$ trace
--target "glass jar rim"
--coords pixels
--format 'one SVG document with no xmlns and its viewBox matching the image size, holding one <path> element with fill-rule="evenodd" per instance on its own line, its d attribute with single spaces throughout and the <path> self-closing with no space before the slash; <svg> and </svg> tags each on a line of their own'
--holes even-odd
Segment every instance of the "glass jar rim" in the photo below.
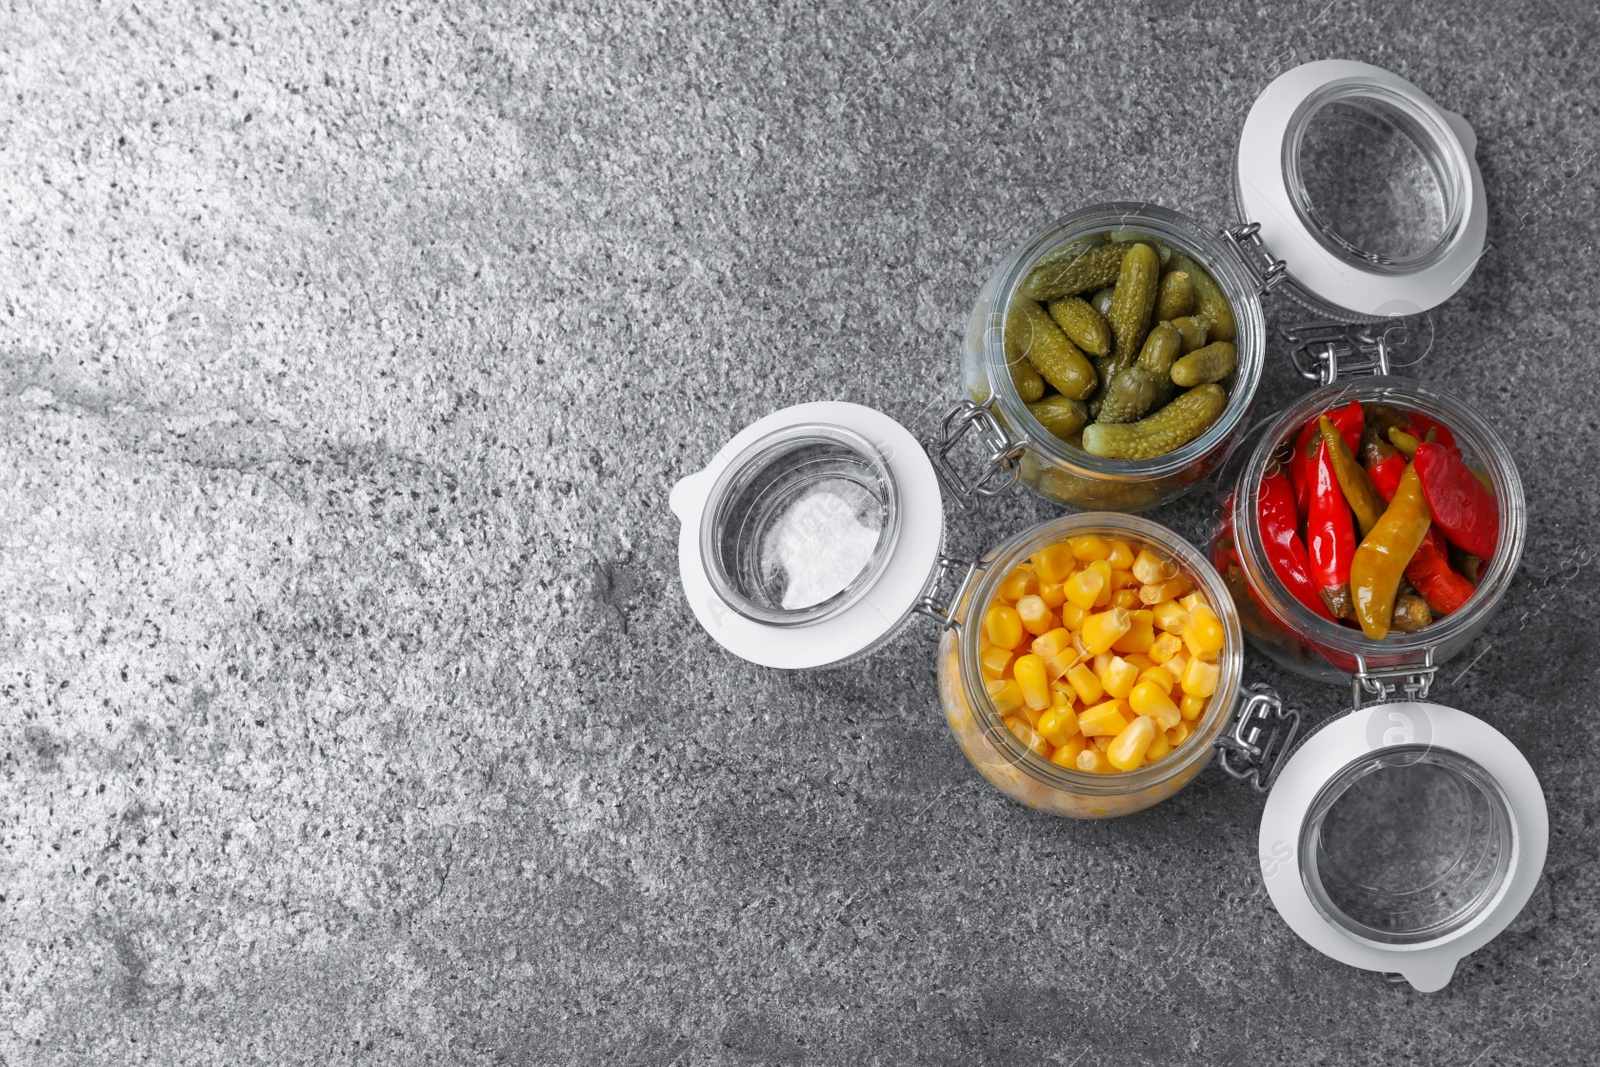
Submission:
<svg viewBox="0 0 1600 1067">
<path fill-rule="evenodd" d="M 1250 413 L 1264 367 L 1265 323 L 1258 286 L 1240 258 L 1222 239 L 1179 212 L 1155 204 L 1135 201 L 1112 201 L 1086 207 L 1055 220 L 1029 237 L 1000 281 L 983 341 L 989 386 L 1008 424 L 1021 431 L 1028 447 L 1080 477 L 1112 482 L 1141 483 L 1175 475 L 1225 442 Z M 1238 322 L 1238 365 L 1227 405 L 1206 432 L 1177 449 L 1149 460 L 1119 460 L 1095 456 L 1056 437 L 1034 418 L 1012 383 L 1003 342 L 1006 311 L 1031 270 L 1060 245 L 1092 233 L 1121 229 L 1139 229 L 1147 227 L 1204 266 L 1224 289 Z"/>
<path fill-rule="evenodd" d="M 1326 647 L 1370 665 L 1394 666 L 1421 662 L 1432 649 L 1472 630 L 1501 601 L 1519 565 L 1526 535 L 1526 509 L 1520 477 L 1511 453 L 1498 434 L 1465 401 L 1449 393 L 1397 376 L 1377 376 L 1333 382 L 1312 392 L 1262 425 L 1260 436 L 1235 482 L 1231 518 L 1234 540 L 1246 581 L 1268 608 L 1314 646 Z M 1368 396 L 1412 406 L 1448 427 L 1483 464 L 1495 490 L 1500 531 L 1497 549 L 1470 600 L 1460 609 L 1411 634 L 1392 632 L 1382 640 L 1369 639 L 1360 629 L 1323 618 L 1296 600 L 1268 563 L 1265 544 L 1253 516 L 1257 513 L 1261 480 L 1281 444 L 1284 432 L 1339 403 Z"/>
<path fill-rule="evenodd" d="M 1238 613 L 1220 575 L 1200 551 L 1173 530 L 1140 516 L 1117 512 L 1077 512 L 1031 526 L 987 553 L 982 561 L 986 570 L 967 600 L 957 635 L 959 674 L 967 702 L 983 732 L 1009 765 L 1020 768 L 1047 787 L 1085 795 L 1120 795 L 1150 789 L 1171 780 L 1210 756 L 1215 741 L 1231 721 L 1243 674 L 1243 632 Z M 975 609 L 992 601 L 1001 582 L 1012 569 L 1038 549 L 1072 536 L 1097 534 L 1138 541 L 1168 555 L 1205 595 L 1223 624 L 1225 640 L 1217 659 L 1219 673 L 1213 696 L 1190 736 L 1159 761 L 1133 771 L 1104 774 L 1061 767 L 1037 756 L 1007 729 L 987 692 L 978 655 L 982 612 Z"/>
</svg>

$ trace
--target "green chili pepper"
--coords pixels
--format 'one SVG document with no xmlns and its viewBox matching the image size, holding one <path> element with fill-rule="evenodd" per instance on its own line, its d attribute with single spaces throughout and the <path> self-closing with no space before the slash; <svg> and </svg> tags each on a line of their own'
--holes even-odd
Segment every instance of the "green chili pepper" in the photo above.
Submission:
<svg viewBox="0 0 1600 1067">
<path fill-rule="evenodd" d="M 1319 419 L 1319 428 L 1339 485 L 1355 514 L 1360 532 L 1364 538 L 1375 526 L 1384 512 L 1384 504 L 1367 473 L 1356 459 L 1344 436 L 1327 415 Z"/>
<path fill-rule="evenodd" d="M 1380 641 L 1387 636 L 1393 621 L 1396 597 L 1405 569 L 1421 545 L 1432 523 L 1432 517 L 1415 468 L 1408 465 L 1400 480 L 1395 496 L 1379 520 L 1356 549 L 1351 566 L 1351 585 L 1357 618 L 1366 637 Z"/>
</svg>

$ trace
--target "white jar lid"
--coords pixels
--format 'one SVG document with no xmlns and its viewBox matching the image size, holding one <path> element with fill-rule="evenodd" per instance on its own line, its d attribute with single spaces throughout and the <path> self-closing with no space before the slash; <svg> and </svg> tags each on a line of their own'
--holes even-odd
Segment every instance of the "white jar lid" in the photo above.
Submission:
<svg viewBox="0 0 1600 1067">
<path fill-rule="evenodd" d="M 1409 81 L 1381 68 L 1348 60 L 1322 60 L 1298 66 L 1275 78 L 1254 102 L 1240 137 L 1236 173 L 1239 208 L 1246 222 L 1258 223 L 1260 238 L 1272 256 L 1284 260 L 1292 294 L 1324 314 L 1382 318 L 1414 314 L 1436 306 L 1462 288 L 1484 250 L 1487 214 L 1483 180 L 1474 156 L 1476 137 L 1466 119 L 1442 108 Z"/>
<path fill-rule="evenodd" d="M 819 402 L 788 407 L 758 420 L 731 439 L 703 470 L 681 479 L 671 491 L 670 504 L 682 523 L 679 541 L 680 579 L 692 610 L 705 630 L 727 650 L 760 665 L 792 669 L 825 666 L 866 651 L 888 638 L 909 615 L 926 590 L 938 560 L 943 531 L 941 492 L 932 464 L 920 444 L 903 426 L 874 409 L 843 402 Z"/>
<path fill-rule="evenodd" d="M 1361 708 L 1333 721 L 1308 738 L 1281 770 L 1265 804 L 1259 840 L 1262 875 L 1275 908 L 1295 933 L 1317 950 L 1348 965 L 1401 975 L 1419 992 L 1444 988 L 1460 960 L 1502 933 L 1527 902 L 1543 869 L 1548 839 L 1548 814 L 1544 797 L 1529 762 L 1506 737 L 1483 721 L 1458 710 L 1430 703 L 1401 702 Z"/>
</svg>

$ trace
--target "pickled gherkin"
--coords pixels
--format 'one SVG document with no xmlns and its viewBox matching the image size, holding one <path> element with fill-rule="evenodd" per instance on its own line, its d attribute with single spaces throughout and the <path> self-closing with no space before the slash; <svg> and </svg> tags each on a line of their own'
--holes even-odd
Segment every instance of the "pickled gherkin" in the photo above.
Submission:
<svg viewBox="0 0 1600 1067">
<path fill-rule="evenodd" d="M 1048 307 L 1049 313 L 1067 337 L 1085 352 L 1097 356 L 1104 356 L 1109 352 L 1111 343 L 1110 329 L 1103 316 L 1081 297 L 1066 297 L 1051 302 Z"/>
<path fill-rule="evenodd" d="M 1206 323 L 1193 316 L 1185 316 L 1171 320 L 1171 324 L 1178 330 L 1182 339 L 1181 353 L 1186 355 L 1206 345 L 1208 334 Z"/>
<path fill-rule="evenodd" d="M 1204 433 L 1219 417 L 1227 402 L 1227 393 L 1217 384 L 1206 384 L 1184 392 L 1160 410 L 1137 422 L 1120 424 L 1092 423 L 1083 430 L 1083 448 L 1089 453 L 1108 458 L 1131 460 L 1148 459 L 1173 451 Z"/>
<path fill-rule="evenodd" d="M 1234 313 L 1225 295 L 1213 277 L 1191 258 L 1179 252 L 1173 259 L 1174 268 L 1189 273 L 1194 295 L 1194 313 L 1207 323 L 1209 336 L 1213 340 L 1233 342 L 1236 338 L 1237 328 Z"/>
<path fill-rule="evenodd" d="M 1181 342 L 1178 331 L 1168 323 L 1163 322 L 1151 330 L 1136 362 L 1121 371 L 1107 383 L 1096 418 L 1100 423 L 1127 423 L 1141 418 L 1153 408 L 1166 401 L 1173 391 L 1172 370 L 1177 359 Z"/>
<path fill-rule="evenodd" d="M 1121 262 L 1108 320 L 1114 339 L 1114 352 L 1119 355 L 1136 353 L 1144 341 L 1155 302 L 1159 280 L 1159 257 L 1150 245 L 1140 242 L 1130 248 Z"/>
<path fill-rule="evenodd" d="M 1160 280 L 1154 315 L 1158 321 L 1176 319 L 1190 314 L 1194 306 L 1194 292 L 1190 277 L 1186 271 L 1174 270 L 1164 274 Z"/>
<path fill-rule="evenodd" d="M 1053 318 L 1035 300 L 1019 299 L 1014 301 L 1007 317 L 1004 339 L 1008 361 L 1025 358 L 1048 383 L 1064 395 L 1076 399 L 1084 399 L 1094 391 L 1097 381 L 1094 368 L 1083 354 L 1060 329 Z"/>
<path fill-rule="evenodd" d="M 1232 343 L 1218 341 L 1183 356 L 1172 365 L 1170 372 L 1172 382 L 1185 388 L 1222 380 L 1233 374 L 1237 366 L 1237 349 Z"/>
<path fill-rule="evenodd" d="M 1110 314 L 1111 302 L 1114 292 L 1114 286 L 1106 286 L 1096 291 L 1088 302 L 1103 318 Z"/>
<path fill-rule="evenodd" d="M 1008 357 L 1008 367 L 1013 385 L 1019 397 L 1025 401 L 1037 401 L 1043 396 L 1045 385 L 1043 378 L 1027 359 L 1019 357 L 1015 359 Z"/>
<path fill-rule="evenodd" d="M 1046 301 L 1110 285 L 1118 279 L 1121 264 L 1132 243 L 1122 243 L 1086 245 L 1076 242 L 1066 248 L 1053 253 L 1034 267 L 1018 291 L 1018 296 L 1040 301 Z"/>
<path fill-rule="evenodd" d="M 1069 438 L 1083 428 L 1090 419 L 1084 402 L 1059 395 L 1052 396 L 1027 405 L 1029 412 L 1054 436 L 1064 439 Z"/>
</svg>

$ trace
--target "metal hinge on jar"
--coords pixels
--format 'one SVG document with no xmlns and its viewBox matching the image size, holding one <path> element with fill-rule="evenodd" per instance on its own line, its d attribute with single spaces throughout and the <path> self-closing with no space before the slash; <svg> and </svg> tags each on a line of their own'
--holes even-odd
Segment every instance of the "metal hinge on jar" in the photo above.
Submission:
<svg viewBox="0 0 1600 1067">
<path fill-rule="evenodd" d="M 939 438 L 923 442 L 940 483 L 962 510 L 969 510 L 973 497 L 997 495 L 1014 485 L 1020 473 L 1019 461 L 1026 450 L 1026 440 L 1014 441 L 993 411 L 994 396 L 979 404 L 964 400 L 952 408 L 945 417 Z M 976 432 L 978 441 L 988 453 L 982 473 L 970 483 L 957 472 L 948 455 L 970 432 Z"/>
<path fill-rule="evenodd" d="M 1395 366 L 1416 364 L 1431 348 L 1433 332 L 1431 318 L 1425 316 L 1386 323 L 1357 323 L 1329 320 L 1315 321 L 1282 327 L 1281 334 L 1291 347 L 1291 358 L 1297 371 L 1303 377 L 1325 386 L 1340 377 L 1389 375 Z M 1408 354 L 1397 360 L 1397 354 L 1402 351 Z"/>
<path fill-rule="evenodd" d="M 981 561 L 967 561 L 941 555 L 931 576 L 925 592 L 913 607 L 915 611 L 933 618 L 944 629 L 959 628 L 960 623 L 953 617 L 964 601 L 972 584 L 985 568 Z M 939 591 L 951 575 L 960 573 L 961 577 L 952 595 L 946 600 L 940 601 Z"/>
<path fill-rule="evenodd" d="M 1381 668 L 1370 668 L 1362 655 L 1356 654 L 1357 670 L 1352 679 L 1352 711 L 1363 707 L 1363 696 L 1376 698 L 1370 702 L 1379 704 L 1402 700 L 1422 701 L 1427 698 L 1437 669 L 1433 662 L 1433 650 L 1428 648 L 1421 663 Z"/>
<path fill-rule="evenodd" d="M 1260 223 L 1251 222 L 1221 229 L 1222 234 L 1234 244 L 1247 268 L 1256 280 L 1258 292 L 1263 295 L 1275 288 L 1286 276 L 1287 265 L 1284 260 L 1274 258 L 1259 235 Z"/>
<path fill-rule="evenodd" d="M 1251 687 L 1235 717 L 1231 730 L 1217 739 L 1215 746 L 1219 751 L 1219 761 L 1226 773 L 1237 779 L 1249 781 L 1257 792 L 1266 793 L 1292 749 L 1301 724 L 1299 710 L 1285 707 L 1277 692 L 1265 684 L 1257 683 Z"/>
</svg>

